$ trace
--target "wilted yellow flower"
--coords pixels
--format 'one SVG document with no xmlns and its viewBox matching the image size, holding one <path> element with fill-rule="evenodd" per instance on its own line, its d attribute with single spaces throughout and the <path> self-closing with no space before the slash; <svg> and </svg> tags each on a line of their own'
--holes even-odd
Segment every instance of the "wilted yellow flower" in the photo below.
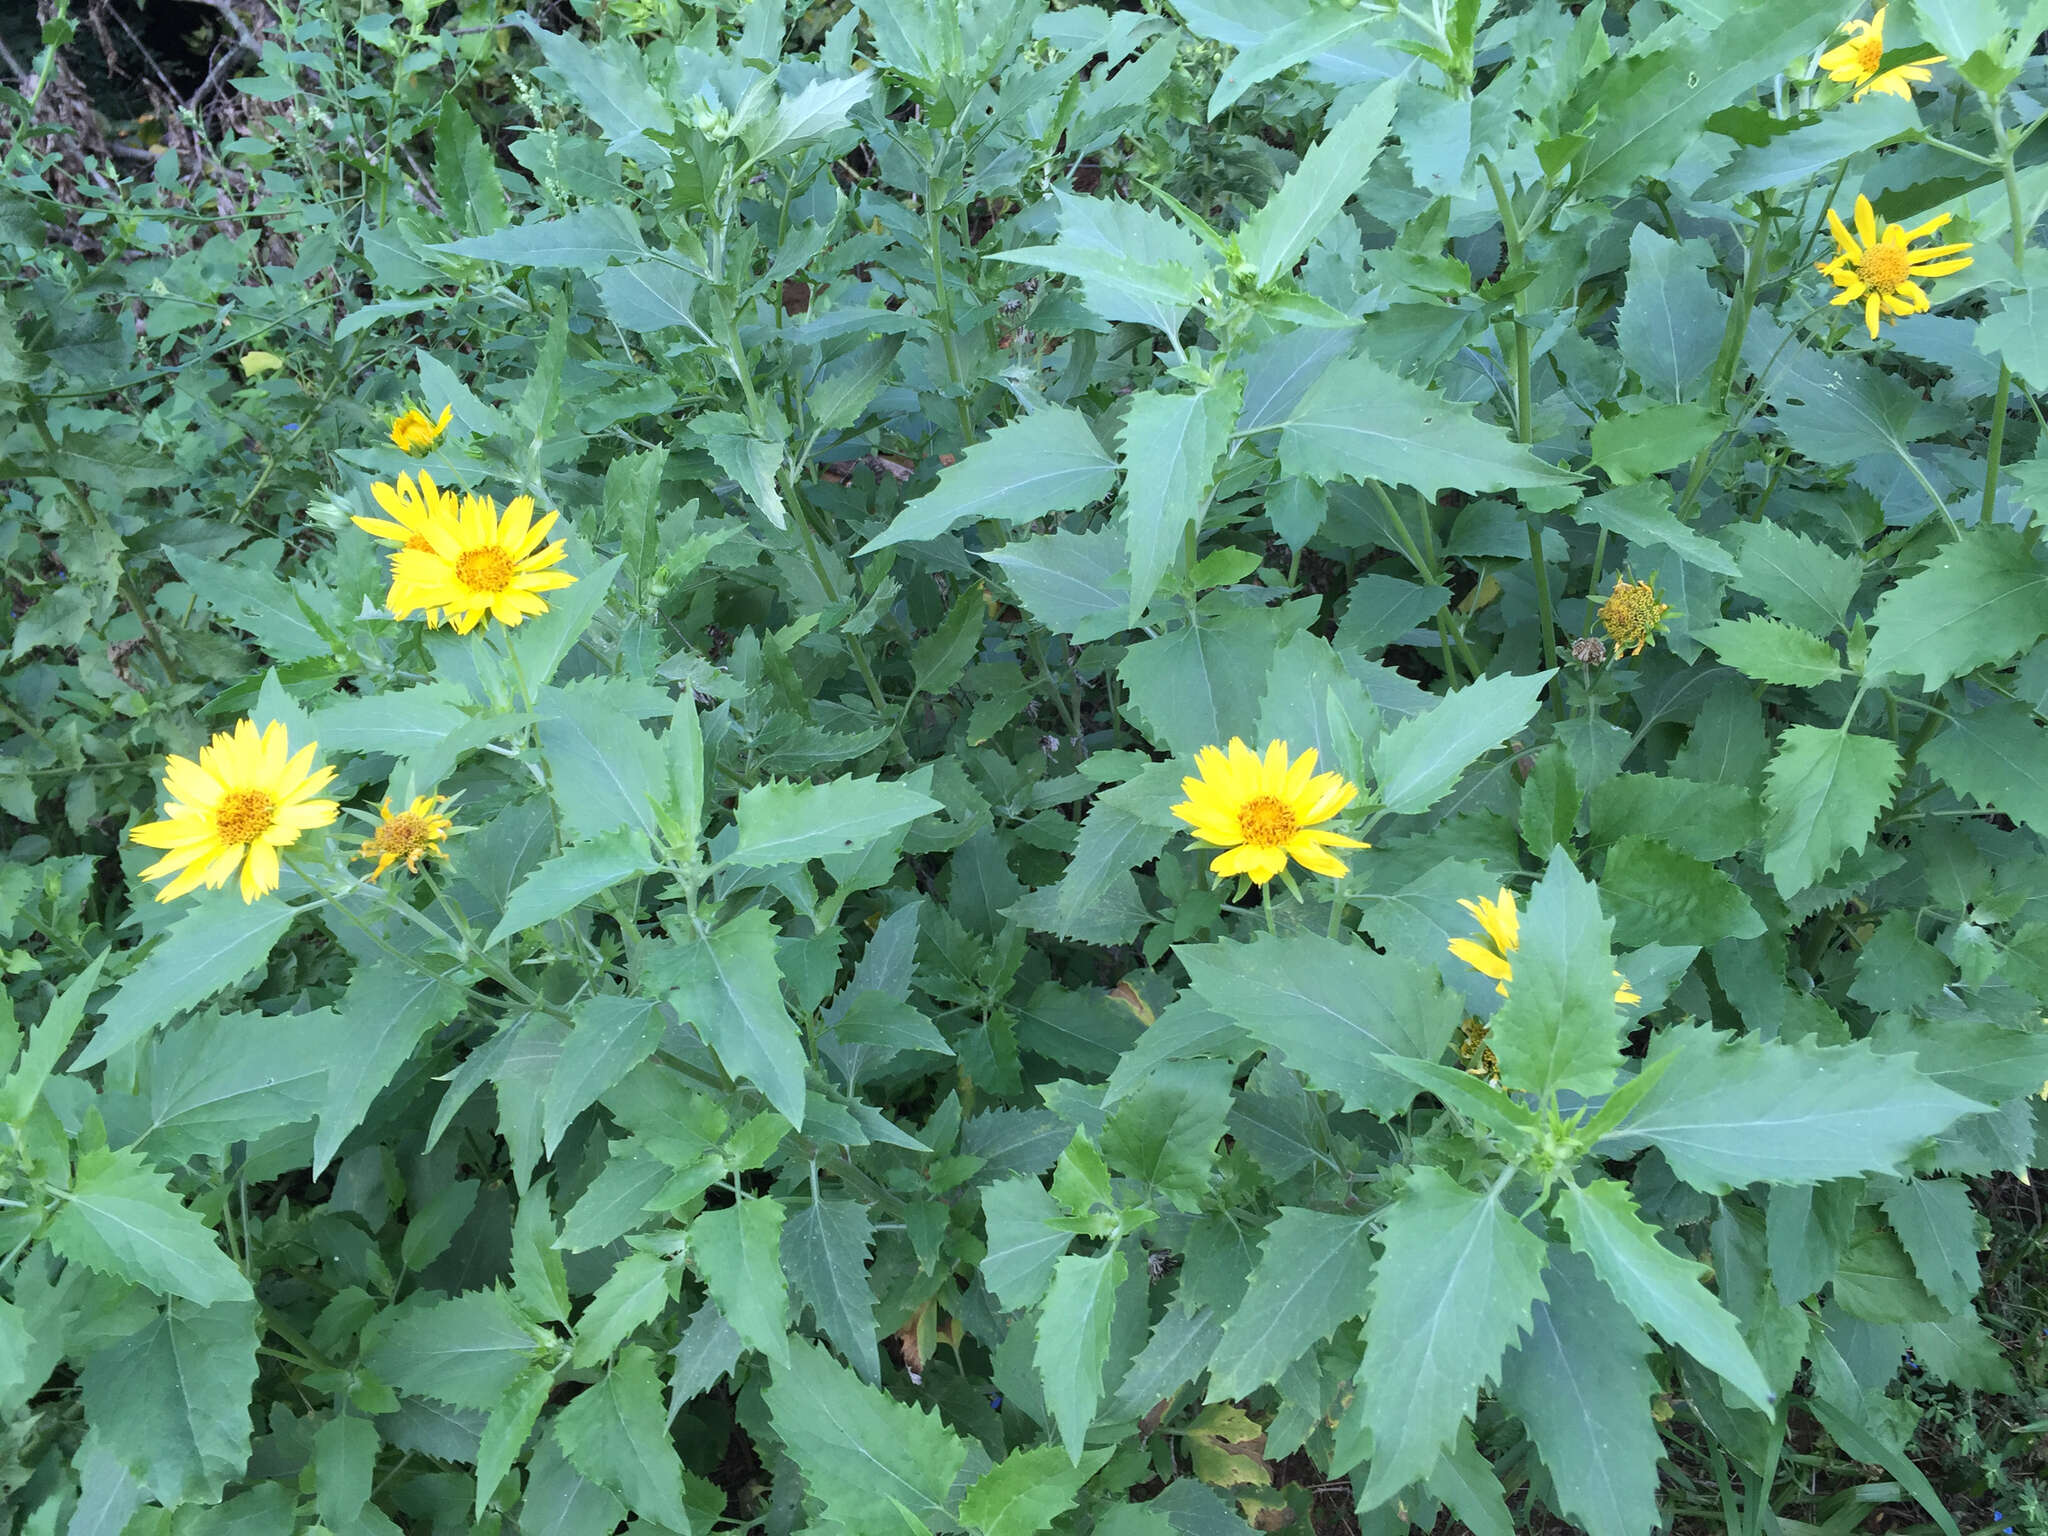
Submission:
<svg viewBox="0 0 2048 1536">
<path fill-rule="evenodd" d="M 403 861 L 409 873 L 418 873 L 422 857 L 447 857 L 442 845 L 453 825 L 452 819 L 439 813 L 437 808 L 446 802 L 446 796 L 416 796 L 406 810 L 394 813 L 388 799 L 382 803 L 380 824 L 363 845 L 357 859 L 377 859 L 377 864 L 367 877 L 373 883 L 396 862 Z"/>
<path fill-rule="evenodd" d="M 1878 73 L 1885 50 L 1883 30 L 1887 7 L 1879 6 L 1870 22 L 1855 18 L 1845 24 L 1849 39 L 1820 56 L 1818 64 L 1834 82 L 1856 85 L 1851 101 L 1859 101 L 1871 90 L 1911 101 L 1911 85 L 1931 82 L 1931 72 L 1923 66 L 1945 61 L 1946 55 L 1932 55 Z"/>
<path fill-rule="evenodd" d="M 1317 753 L 1312 747 L 1290 762 L 1286 742 L 1272 741 L 1261 759 L 1240 739 L 1232 738 L 1227 750 L 1206 746 L 1195 756 L 1199 775 L 1181 780 L 1186 801 L 1171 808 L 1174 815 L 1192 826 L 1195 842 L 1224 850 L 1209 865 L 1216 875 L 1244 874 L 1263 886 L 1283 871 L 1290 857 L 1314 872 L 1341 878 L 1348 867 L 1326 851 L 1332 847 L 1365 848 L 1371 845 L 1319 827 L 1354 801 L 1358 788 L 1336 773 L 1315 774 Z"/>
<path fill-rule="evenodd" d="M 317 742 L 290 753 L 285 726 L 274 721 L 259 734 L 251 721 L 243 718 L 231 732 L 216 733 L 195 761 L 175 755 L 168 758 L 162 783 L 167 799 L 164 819 L 135 827 L 129 834 L 134 843 L 165 851 L 164 857 L 140 873 L 145 880 L 171 878 L 155 899 L 168 902 L 202 884 L 217 889 L 239 870 L 241 894 L 249 903 L 279 884 L 278 849 L 292 845 L 304 832 L 333 823 L 339 811 L 335 801 L 311 798 L 335 776 L 333 767 L 312 768 Z"/>
<path fill-rule="evenodd" d="M 395 446 L 409 454 L 422 452 L 434 445 L 445 431 L 452 418 L 452 406 L 444 406 L 437 420 L 428 418 L 418 407 L 410 408 L 393 419 L 390 428 L 390 437 Z"/>
<path fill-rule="evenodd" d="M 1953 216 L 1946 212 L 1910 230 L 1896 224 L 1879 225 L 1867 196 L 1857 195 L 1854 237 L 1831 207 L 1826 217 L 1838 250 L 1833 258 L 1816 264 L 1817 269 L 1843 290 L 1829 302 L 1837 308 L 1861 300 L 1870 337 L 1877 338 L 1880 314 L 1893 317 L 1928 311 L 1930 299 L 1914 279 L 1945 276 L 1973 265 L 1970 258 L 1956 255 L 1973 247 L 1969 241 L 1912 251 L 1909 243 L 1944 228 Z"/>
<path fill-rule="evenodd" d="M 1449 952 L 1497 983 L 1496 990 L 1503 997 L 1508 996 L 1508 983 L 1514 978 L 1511 957 L 1519 946 L 1519 917 L 1513 893 L 1502 887 L 1496 899 L 1461 900 L 1459 904 L 1476 918 L 1490 945 L 1483 945 L 1465 937 L 1448 941 Z M 1624 1006 L 1640 1003 L 1640 996 L 1617 971 L 1615 975 L 1619 983 L 1613 1001 Z"/>
<path fill-rule="evenodd" d="M 1664 621 L 1672 611 L 1670 605 L 1660 600 L 1653 581 L 1628 581 L 1617 575 L 1614 589 L 1600 607 L 1599 618 L 1614 646 L 1616 656 L 1636 656 L 1666 627 Z"/>
<path fill-rule="evenodd" d="M 1498 1061 L 1495 1053 L 1486 1043 L 1491 1033 L 1487 1024 L 1475 1017 L 1467 1016 L 1460 1026 L 1454 1050 L 1463 1071 L 1497 1088 L 1501 1087 Z"/>
<path fill-rule="evenodd" d="M 239 361 L 246 379 L 253 379 L 282 369 L 285 365 L 285 359 L 267 351 L 253 350 L 243 354 Z"/>
<path fill-rule="evenodd" d="M 444 618 L 460 633 L 467 633 L 487 617 L 509 627 L 549 610 L 540 593 L 573 584 L 572 574 L 547 569 L 565 558 L 565 541 L 542 545 L 559 514 L 552 511 L 536 519 L 532 496 L 515 497 L 501 516 L 493 498 L 464 495 L 457 510 L 451 510 L 449 496 L 430 506 L 417 531 L 429 546 L 425 550 L 405 547 L 393 557 L 393 582 L 386 602 L 396 618 L 421 611 L 432 626 Z"/>
</svg>

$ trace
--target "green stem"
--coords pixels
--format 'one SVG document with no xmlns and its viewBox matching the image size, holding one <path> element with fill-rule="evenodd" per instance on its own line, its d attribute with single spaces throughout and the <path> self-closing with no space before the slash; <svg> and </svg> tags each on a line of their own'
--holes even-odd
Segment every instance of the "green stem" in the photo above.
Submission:
<svg viewBox="0 0 2048 1536">
<path fill-rule="evenodd" d="M 1271 880 L 1261 883 L 1262 904 L 1266 928 L 1269 935 L 1276 935 L 1277 931 L 1271 903 Z"/>
<path fill-rule="evenodd" d="M 924 197 L 929 250 L 934 276 L 935 300 L 939 314 L 942 351 L 954 392 L 962 448 L 972 443 L 974 436 L 966 384 L 955 341 L 955 321 L 944 258 L 944 226 L 937 194 L 938 184 L 935 179 L 928 182 Z"/>
<path fill-rule="evenodd" d="M 1999 154 L 1998 163 L 2007 196 L 2013 258 L 2016 271 L 2023 265 L 2026 233 L 2014 158 L 2014 146 L 2003 122 L 2002 103 L 1992 102 L 1989 115 Z M 2000 472 L 2012 374 L 2008 365 L 2002 358 L 1991 418 L 1985 479 L 1980 508 L 1980 523 L 1989 523 L 1993 514 L 1997 485 Z"/>
</svg>

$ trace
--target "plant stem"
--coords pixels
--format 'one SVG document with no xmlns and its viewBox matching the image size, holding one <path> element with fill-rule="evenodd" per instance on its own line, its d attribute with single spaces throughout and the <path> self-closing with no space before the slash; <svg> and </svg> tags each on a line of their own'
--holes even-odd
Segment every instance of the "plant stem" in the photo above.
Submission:
<svg viewBox="0 0 2048 1536">
<path fill-rule="evenodd" d="M 929 251 L 934 277 L 935 300 L 939 314 L 942 351 L 953 388 L 962 448 L 974 440 L 972 417 L 966 392 L 967 388 L 956 345 L 954 313 L 947 279 L 943 248 L 945 231 L 937 195 L 938 184 L 935 178 L 928 181 L 924 200 Z"/>
<path fill-rule="evenodd" d="M 2023 265 L 2026 233 L 2014 159 L 2015 147 L 2004 125 L 2002 102 L 1990 102 L 1988 113 L 1999 152 L 1998 163 L 2007 196 L 2012 252 L 2016 270 Z M 1990 422 L 1985 479 L 1980 508 L 1979 524 L 1991 522 L 2000 471 L 2012 376 L 2008 363 L 2002 359 Z"/>
</svg>

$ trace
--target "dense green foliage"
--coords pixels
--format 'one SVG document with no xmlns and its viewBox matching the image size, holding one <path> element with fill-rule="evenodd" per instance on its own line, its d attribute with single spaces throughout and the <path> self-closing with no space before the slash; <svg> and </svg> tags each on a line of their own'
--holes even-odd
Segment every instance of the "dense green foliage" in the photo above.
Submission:
<svg viewBox="0 0 2048 1536">
<path fill-rule="evenodd" d="M 2035 389 L 2048 388 L 2042 0 L 1899 0 L 1886 19 L 1885 68 L 1941 54 L 1917 100 L 1830 78 L 1841 0 L 1019 3 L 631 0 L 528 14 L 334 0 L 248 36 L 233 137 L 104 165 L 37 123 L 70 22 L 51 22 L 0 162 L 0 548 L 12 623 L 0 670 L 0 1054 L 0 1487 L 22 1532 L 676 1531 L 1210 1534 L 1260 1527 L 1648 1530 L 1670 1521 L 1845 1532 L 1882 1507 L 1955 1536 L 1980 1517 L 2048 1531 L 2024 1471 L 2039 1314 L 1982 1304 L 1983 1196 L 2036 1159 L 2048 1079 L 2048 468 Z M 163 815 L 165 763 L 246 717 L 317 746 L 342 818 L 290 846 L 278 890 L 153 897 L 134 829 Z M 568 584 L 516 628 L 393 618 L 375 485 L 426 472 L 444 487 L 560 510 Z M 1280 739 L 1358 785 L 1345 878 L 1217 879 L 1173 812 L 1196 752 Z M 1833 304 L 1856 198 L 1970 257 L 1886 324 Z M 382 803 L 443 794 L 457 831 L 416 870 L 357 862 Z M 1504 987 L 1450 952 L 1503 887 L 1520 909 Z M 409 458 L 389 429 L 413 405 L 451 425 Z"/>
</svg>

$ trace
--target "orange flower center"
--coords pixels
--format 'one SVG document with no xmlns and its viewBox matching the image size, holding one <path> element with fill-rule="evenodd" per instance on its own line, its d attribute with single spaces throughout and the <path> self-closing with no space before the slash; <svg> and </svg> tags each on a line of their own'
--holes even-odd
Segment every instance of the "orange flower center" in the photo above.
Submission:
<svg viewBox="0 0 2048 1536">
<path fill-rule="evenodd" d="M 1890 296 L 1909 277 L 1909 258 L 1904 249 L 1879 241 L 1866 249 L 1856 267 L 1858 274 L 1868 287 L 1883 295 Z"/>
<path fill-rule="evenodd" d="M 495 594 L 503 592 L 510 586 L 515 573 L 514 562 L 506 552 L 494 546 L 464 551 L 455 562 L 454 571 L 457 580 L 472 591 Z"/>
<path fill-rule="evenodd" d="M 1245 843 L 1259 847 L 1277 847 L 1292 838 L 1298 829 L 1298 821 L 1292 809 L 1277 798 L 1269 795 L 1260 795 L 1247 800 L 1238 810 L 1237 817 L 1240 835 Z"/>
<path fill-rule="evenodd" d="M 247 844 L 256 840 L 272 826 L 275 819 L 276 804 L 268 794 L 258 790 L 233 790 L 224 795 L 215 812 L 216 829 L 219 839 L 225 844 Z"/>
<path fill-rule="evenodd" d="M 1875 73 L 1883 57 L 1884 45 L 1881 34 L 1871 30 L 1854 44 L 1859 72 L 1866 76 Z"/>
</svg>

